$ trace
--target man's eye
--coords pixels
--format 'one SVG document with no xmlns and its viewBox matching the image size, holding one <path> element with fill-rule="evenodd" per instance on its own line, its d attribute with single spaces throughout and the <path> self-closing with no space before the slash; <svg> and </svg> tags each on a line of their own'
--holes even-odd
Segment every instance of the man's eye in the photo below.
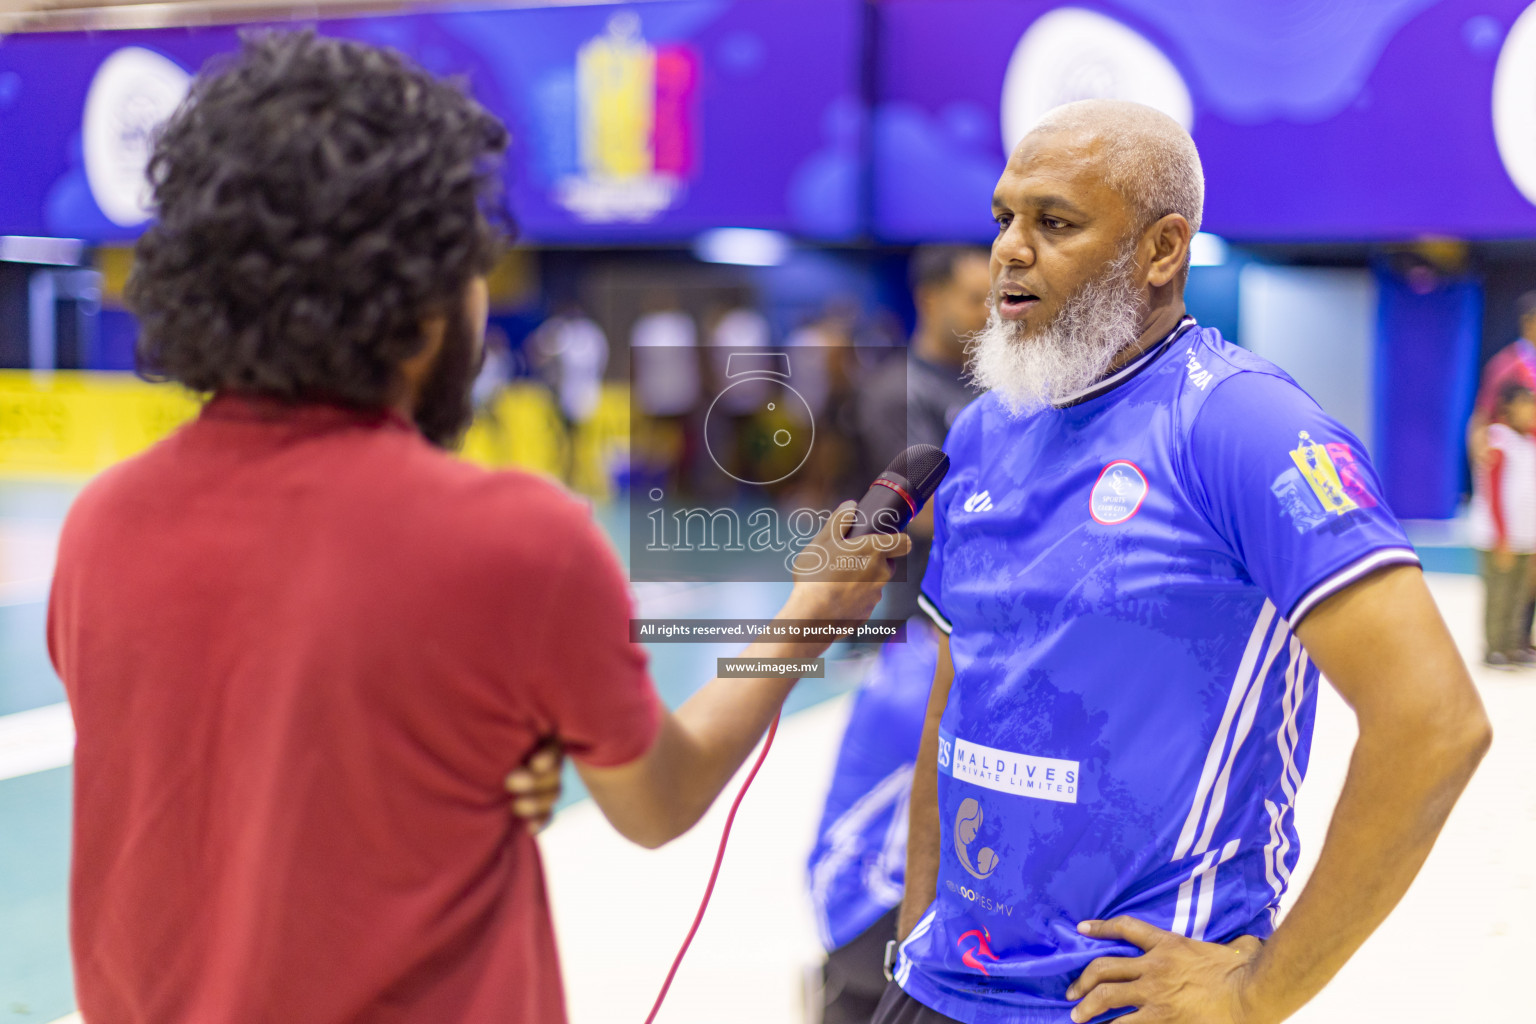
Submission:
<svg viewBox="0 0 1536 1024">
<path fill-rule="evenodd" d="M 1067 227 L 1066 222 L 1054 217 L 1044 217 L 1041 221 L 1042 225 L 1048 229 L 1053 230 L 1058 230 Z"/>
<path fill-rule="evenodd" d="M 994 218 L 1000 233 L 1006 230 L 1012 219 L 1012 214 L 998 214 Z"/>
</svg>

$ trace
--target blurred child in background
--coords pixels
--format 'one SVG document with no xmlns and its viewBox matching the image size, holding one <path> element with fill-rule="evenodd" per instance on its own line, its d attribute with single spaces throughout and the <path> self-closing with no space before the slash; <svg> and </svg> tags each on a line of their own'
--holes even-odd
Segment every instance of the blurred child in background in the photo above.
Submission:
<svg viewBox="0 0 1536 1024">
<path fill-rule="evenodd" d="M 1536 426 L 1536 394 L 1522 382 L 1509 381 L 1499 390 L 1494 419 L 1486 429 L 1487 456 L 1476 470 L 1472 514 L 1473 543 L 1479 550 L 1480 571 L 1485 584 L 1485 665 L 1507 670 L 1536 664 L 1521 612 L 1529 597 L 1531 553 L 1536 552 L 1536 440 L 1531 435 Z"/>
</svg>

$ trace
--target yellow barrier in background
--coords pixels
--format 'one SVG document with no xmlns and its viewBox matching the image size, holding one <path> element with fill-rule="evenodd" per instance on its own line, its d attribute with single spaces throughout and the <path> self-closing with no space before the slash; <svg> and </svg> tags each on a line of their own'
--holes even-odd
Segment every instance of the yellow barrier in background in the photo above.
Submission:
<svg viewBox="0 0 1536 1024">
<path fill-rule="evenodd" d="M 200 404 L 183 389 L 149 384 L 125 373 L 0 371 L 0 475 L 27 477 L 88 476 L 142 450 L 196 414 Z"/>
<path fill-rule="evenodd" d="M 0 478 L 85 478 L 141 451 L 196 415 L 200 402 L 192 395 L 176 386 L 151 384 L 126 373 L 0 371 Z M 575 489 L 598 498 L 609 497 L 613 465 L 627 452 L 629 428 L 628 393 L 622 384 L 605 385 L 596 415 L 569 438 L 550 394 L 537 384 L 521 381 L 503 389 L 485 413 L 476 419 L 463 444 L 462 457 L 491 468 L 517 466 L 569 480 Z"/>
</svg>

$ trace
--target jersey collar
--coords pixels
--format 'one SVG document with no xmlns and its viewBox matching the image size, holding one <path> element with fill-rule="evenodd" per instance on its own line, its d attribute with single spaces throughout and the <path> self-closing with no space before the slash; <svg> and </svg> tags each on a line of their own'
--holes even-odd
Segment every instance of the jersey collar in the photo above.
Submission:
<svg viewBox="0 0 1536 1024">
<path fill-rule="evenodd" d="M 1061 409 L 1071 407 L 1104 395 L 1128 382 L 1150 366 L 1179 337 L 1196 324 L 1195 318 L 1186 314 L 1169 334 L 1160 341 L 1155 343 L 1129 363 L 1085 389 L 1052 404 L 1054 408 Z"/>
</svg>

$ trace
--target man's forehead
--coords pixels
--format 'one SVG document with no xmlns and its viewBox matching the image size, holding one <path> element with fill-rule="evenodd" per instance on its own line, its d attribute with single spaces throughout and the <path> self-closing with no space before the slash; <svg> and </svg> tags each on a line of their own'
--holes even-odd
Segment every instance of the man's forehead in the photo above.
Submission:
<svg viewBox="0 0 1536 1024">
<path fill-rule="evenodd" d="M 1033 132 L 1025 136 L 1013 150 L 997 187 L 998 197 L 1011 202 L 1037 202 L 1042 199 L 1060 199 L 1075 204 L 1099 204 L 1116 194 L 1108 185 L 1104 165 L 1104 147 L 1098 134 L 1080 130 Z"/>
</svg>

